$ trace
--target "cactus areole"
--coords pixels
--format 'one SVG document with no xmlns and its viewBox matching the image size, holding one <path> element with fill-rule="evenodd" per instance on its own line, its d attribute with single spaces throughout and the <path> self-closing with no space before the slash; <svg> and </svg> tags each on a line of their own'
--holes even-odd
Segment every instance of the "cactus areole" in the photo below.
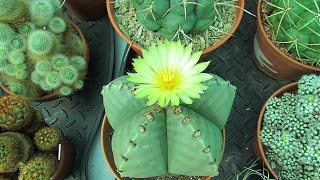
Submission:
<svg viewBox="0 0 320 180">
<path fill-rule="evenodd" d="M 106 113 L 111 126 L 115 130 L 112 139 L 112 149 L 115 163 L 122 177 L 144 178 L 164 175 L 168 173 L 173 174 L 192 176 L 215 176 L 219 174 L 218 169 L 222 153 L 223 141 L 221 131 L 225 124 L 231 110 L 236 88 L 219 77 L 211 74 L 202 73 L 210 63 L 208 61 L 197 64 L 202 52 L 191 53 L 192 45 L 185 47 L 179 42 L 172 42 L 166 41 L 156 46 L 152 46 L 147 50 L 143 50 L 143 58 L 135 59 L 133 64 L 136 72 L 119 78 L 105 86 L 102 91 Z"/>
</svg>

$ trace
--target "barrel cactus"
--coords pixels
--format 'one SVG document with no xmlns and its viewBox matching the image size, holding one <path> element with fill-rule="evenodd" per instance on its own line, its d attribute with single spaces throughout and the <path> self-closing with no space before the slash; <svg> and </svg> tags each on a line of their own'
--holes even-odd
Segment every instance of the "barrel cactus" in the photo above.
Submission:
<svg viewBox="0 0 320 180">
<path fill-rule="evenodd" d="M 320 66 L 320 34 L 317 32 L 320 28 L 320 23 L 319 12 L 320 2 L 316 0 L 305 1 L 291 0 L 281 1 L 283 0 L 272 0 L 271 2 L 265 1 L 268 5 L 272 12 L 267 18 L 271 24 L 273 29 L 274 34 L 276 37 L 276 43 L 286 46 L 286 49 L 289 54 L 293 54 L 300 62 L 315 66 Z"/>
<path fill-rule="evenodd" d="M 83 81 L 86 73 L 87 64 L 86 57 L 86 44 L 72 25 L 64 16 L 61 7 L 61 2 L 57 0 L 43 1 L 45 0 L 33 0 L 29 2 L 25 0 L 0 0 L 0 16 L 0 83 L 5 86 L 14 94 L 24 96 L 30 99 L 37 99 L 48 94 L 55 93 L 61 96 L 66 96 L 70 95 L 75 91 L 82 89 L 84 85 Z M 24 8 L 21 13 L 16 12 L 14 15 L 20 17 L 11 19 L 8 23 L 5 16 L 21 9 Z"/>
<path fill-rule="evenodd" d="M 49 180 L 54 174 L 57 168 L 58 163 L 55 155 L 51 154 L 36 154 L 21 168 L 18 179 L 21 180 L 39 179 L 44 180 Z"/>
<path fill-rule="evenodd" d="M 106 114 L 111 126 L 115 130 L 112 139 L 112 149 L 116 166 L 122 177 L 144 178 L 163 175 L 168 173 L 192 176 L 214 176 L 219 174 L 218 169 L 222 154 L 223 139 L 221 131 L 231 110 L 236 88 L 226 81 L 215 75 L 200 73 L 208 66 L 208 62 L 196 64 L 202 52 L 191 54 L 192 45 L 185 47 L 179 42 L 172 42 L 167 41 L 143 51 L 144 58 L 134 59 L 134 65 L 136 73 L 118 78 L 104 87 L 102 91 Z M 152 57 L 163 57 L 156 60 Z M 160 56 L 160 54 L 167 54 L 167 56 Z"/>
<path fill-rule="evenodd" d="M 60 142 L 62 138 L 61 132 L 56 128 L 52 127 L 43 127 L 36 132 L 34 136 L 34 142 L 37 148 L 43 151 L 56 151 Z"/>
<path fill-rule="evenodd" d="M 33 115 L 32 110 L 27 101 L 17 96 L 4 96 L 0 98 L 0 127 L 6 130 L 20 130 L 29 125 L 32 120 Z"/>
<path fill-rule="evenodd" d="M 320 147 L 319 143 L 320 138 L 319 134 L 320 134 L 319 122 L 320 118 L 320 76 L 314 75 L 304 75 L 299 81 L 297 93 L 286 92 L 280 97 L 272 97 L 267 103 L 266 110 L 263 119 L 263 124 L 260 136 L 261 141 L 266 148 L 266 155 L 270 161 L 270 163 L 281 179 L 319 179 L 320 157 Z"/>
</svg>

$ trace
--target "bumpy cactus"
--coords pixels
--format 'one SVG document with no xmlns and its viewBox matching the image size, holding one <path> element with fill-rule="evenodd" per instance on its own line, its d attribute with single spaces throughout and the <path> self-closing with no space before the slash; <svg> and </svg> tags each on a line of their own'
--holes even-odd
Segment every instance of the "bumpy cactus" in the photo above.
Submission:
<svg viewBox="0 0 320 180">
<path fill-rule="evenodd" d="M 21 97 L 15 96 L 4 96 L 0 98 L 0 127 L 6 130 L 20 130 L 29 125 L 32 119 L 33 115 L 31 108 L 26 100 L 19 98 Z"/>
<path fill-rule="evenodd" d="M 172 39 L 177 33 L 182 32 L 185 34 L 189 33 L 195 33 L 200 32 L 208 28 L 215 20 L 216 14 L 215 3 L 219 1 L 205 0 L 194 0 L 190 1 L 178 0 L 149 0 L 145 1 L 139 0 L 131 0 L 132 4 L 136 10 L 136 14 L 137 18 L 145 27 L 147 29 L 151 31 L 159 31 L 165 38 Z"/>
<path fill-rule="evenodd" d="M 34 136 L 34 142 L 37 148 L 43 151 L 56 151 L 60 142 L 62 138 L 62 136 L 58 129 L 57 129 L 53 127 L 43 127 L 36 132 Z"/>
<path fill-rule="evenodd" d="M 268 18 L 272 25 L 274 33 L 276 36 L 278 43 L 282 44 L 286 46 L 288 51 L 296 56 L 298 60 L 304 63 L 317 66 L 320 66 L 320 35 L 317 31 L 320 29 L 319 10 L 320 6 L 320 2 L 315 0 L 306 1 L 290 0 L 286 1 L 278 0 L 272 0 L 271 2 L 265 1 L 268 4 L 272 11 Z"/>
<path fill-rule="evenodd" d="M 18 141 L 15 140 L 15 138 L 7 137 L 0 137 L 0 173 L 7 173 L 14 172 L 19 168 L 20 158 L 21 158 L 19 148 L 18 150 L 19 145 Z"/>
<path fill-rule="evenodd" d="M 71 95 L 74 91 L 82 89 L 84 85 L 83 80 L 86 74 L 87 62 L 84 56 L 86 52 L 86 46 L 75 29 L 64 17 L 61 7 L 61 2 L 58 0 L 51 0 L 47 1 L 41 0 L 33 0 L 29 2 L 25 0 L 0 0 L 0 68 L 0 78 L 1 84 L 5 85 L 12 93 L 33 99 L 37 99 L 45 94 L 56 93 L 62 96 L 66 96 Z M 9 15 L 13 11 L 19 18 L 14 18 L 7 23 L 5 15 Z M 15 12 L 22 9 L 21 13 Z"/>
<path fill-rule="evenodd" d="M 57 168 L 57 160 L 55 155 L 51 154 L 38 154 L 33 157 L 21 168 L 18 180 L 42 179 L 40 180 L 49 180 L 55 172 Z"/>
<path fill-rule="evenodd" d="M 286 93 L 279 97 L 274 97 L 268 101 L 267 108 L 263 120 L 263 127 L 261 131 L 260 138 L 264 146 L 266 146 L 266 154 L 272 164 L 276 164 L 275 169 L 282 178 L 287 179 L 317 179 L 319 176 L 320 160 L 320 151 L 319 138 L 320 130 L 319 126 L 320 114 L 320 76 L 314 75 L 305 75 L 299 81 L 298 90 L 297 94 Z"/>
</svg>

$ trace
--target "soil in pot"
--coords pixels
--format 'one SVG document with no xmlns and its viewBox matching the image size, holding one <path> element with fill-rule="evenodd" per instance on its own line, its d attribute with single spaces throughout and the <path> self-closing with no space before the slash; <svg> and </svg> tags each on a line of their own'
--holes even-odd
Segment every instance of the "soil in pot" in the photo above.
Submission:
<svg viewBox="0 0 320 180">
<path fill-rule="evenodd" d="M 104 157 L 109 169 L 116 178 L 116 179 L 127 180 L 139 179 L 144 180 L 166 180 L 170 179 L 175 180 L 208 180 L 211 178 L 208 176 L 190 176 L 176 175 L 168 174 L 161 176 L 157 177 L 145 178 L 120 178 L 120 175 L 114 161 L 113 154 L 111 147 L 112 136 L 114 131 L 110 125 L 106 116 L 106 114 L 103 119 L 102 127 L 101 132 L 101 144 Z M 224 151 L 225 145 L 225 138 L 226 136 L 225 131 L 225 127 L 221 132 L 223 136 L 223 137 L 222 156 Z"/>
<path fill-rule="evenodd" d="M 230 38 L 239 24 L 242 16 L 243 12 L 244 1 L 241 0 L 237 1 L 227 1 L 222 4 L 217 5 L 217 14 L 216 19 L 212 25 L 204 31 L 200 33 L 196 34 L 184 34 L 180 32 L 176 34 L 183 43 L 193 43 L 193 51 L 205 50 L 203 54 L 209 53 L 207 51 L 212 51 L 222 44 L 229 38 Z M 123 31 L 117 33 L 123 33 L 127 42 L 132 41 L 138 45 L 133 44 L 133 49 L 140 55 L 141 47 L 147 47 L 158 42 L 163 39 L 158 32 L 153 32 L 145 29 L 145 27 L 137 20 L 136 15 L 136 11 L 131 4 L 130 1 L 116 1 L 113 3 L 107 0 L 107 4 L 109 13 L 113 13 L 113 15 L 109 15 L 111 21 L 115 21 L 113 25 L 117 31 Z M 138 50 L 134 49 L 138 47 Z"/>
</svg>

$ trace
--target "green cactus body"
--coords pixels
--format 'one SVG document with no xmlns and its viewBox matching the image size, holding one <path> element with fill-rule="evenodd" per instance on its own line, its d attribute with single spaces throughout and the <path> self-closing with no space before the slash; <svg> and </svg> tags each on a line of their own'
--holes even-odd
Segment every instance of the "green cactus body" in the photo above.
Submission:
<svg viewBox="0 0 320 180">
<path fill-rule="evenodd" d="M 59 94 L 62 96 L 67 96 L 71 95 L 73 91 L 72 88 L 71 88 L 67 86 L 63 86 L 59 88 Z"/>
<path fill-rule="evenodd" d="M 214 75 L 213 74 L 213 78 L 205 83 L 208 87 L 204 94 L 202 94 L 200 99 L 195 99 L 192 105 L 185 105 L 189 108 L 198 113 L 210 121 L 214 124 L 221 130 L 225 125 L 232 108 L 233 100 L 235 96 L 236 88 L 230 84 L 230 82 L 224 80 L 218 76 Z"/>
<path fill-rule="evenodd" d="M 24 36 L 22 35 L 17 35 L 11 39 L 11 48 L 18 50 L 25 50 L 26 48 L 26 40 Z"/>
<path fill-rule="evenodd" d="M 18 148 L 19 146 L 18 140 L 17 142 L 15 138 L 7 137 L 0 137 L 0 173 L 6 173 L 15 172 L 19 167 L 20 158 L 21 156 L 19 155 L 20 153 Z"/>
<path fill-rule="evenodd" d="M 8 87 L 11 92 L 15 94 L 25 96 L 29 94 L 29 91 L 27 87 L 21 83 L 17 82 L 12 82 Z"/>
<path fill-rule="evenodd" d="M 65 21 L 61 18 L 59 17 L 55 17 L 51 19 L 48 25 L 49 29 L 53 32 L 57 34 L 62 33 L 66 30 L 67 26 Z"/>
<path fill-rule="evenodd" d="M 220 129 L 212 123 L 197 113 L 183 106 L 167 109 L 167 131 L 168 140 L 167 138 L 168 146 L 168 172 L 172 174 L 178 174 L 192 176 L 202 175 L 203 176 L 215 176 L 219 174 L 218 169 L 221 158 L 222 150 L 222 135 Z M 176 113 L 175 108 L 179 108 L 182 112 Z M 200 167 L 202 168 L 195 168 Z"/>
<path fill-rule="evenodd" d="M 29 105 L 27 101 L 18 97 L 19 96 L 4 96 L 0 98 L 0 127 L 7 130 L 19 130 L 23 128 L 28 125 L 31 121 L 33 116 L 33 114 Z"/>
<path fill-rule="evenodd" d="M 51 154 L 38 154 L 33 157 L 21 168 L 18 179 L 21 180 L 29 180 L 33 179 L 50 180 L 57 168 L 57 158 L 55 155 Z"/>
<path fill-rule="evenodd" d="M 28 49 L 30 52 L 40 56 L 42 55 L 46 55 L 52 51 L 54 47 L 54 41 L 50 33 L 50 32 L 42 30 L 36 30 L 38 31 L 33 31 L 30 35 L 28 39 Z"/>
<path fill-rule="evenodd" d="M 159 31 L 161 35 L 167 38 L 172 39 L 178 32 L 189 33 L 197 33 L 202 31 L 208 28 L 214 21 L 216 16 L 216 12 L 214 8 L 214 1 L 210 0 L 151 0 L 145 1 L 135 0 L 131 0 L 132 5 L 136 10 L 136 16 L 140 23 L 144 25 L 147 30 L 154 31 Z"/>
<path fill-rule="evenodd" d="M 80 37 L 76 32 L 72 30 L 68 30 L 65 35 L 63 40 L 65 45 L 66 52 L 70 54 L 71 55 L 77 55 L 84 56 L 85 52 L 86 46 Z"/>
<path fill-rule="evenodd" d="M 43 127 L 35 133 L 34 138 L 34 142 L 37 148 L 43 151 L 56 151 L 60 142 L 62 138 L 62 136 L 58 129 L 57 129 L 53 127 Z"/>
<path fill-rule="evenodd" d="M 0 20 L 1 22 L 10 23 L 21 23 L 27 20 L 28 16 L 27 7 L 26 1 L 22 0 L 0 0 Z"/>
<path fill-rule="evenodd" d="M 0 45 L 5 45 L 9 44 L 11 40 L 16 34 L 13 28 L 11 28 L 8 24 L 0 23 Z"/>
<path fill-rule="evenodd" d="M 131 117 L 145 108 L 146 100 L 144 99 L 138 99 L 134 98 L 133 92 L 135 89 L 135 85 L 127 80 L 128 76 L 123 76 L 118 78 L 110 83 L 106 86 L 104 86 L 102 91 L 104 104 L 106 113 L 108 115 L 108 119 L 112 127 L 116 130 L 120 128 L 123 121 L 119 121 L 121 119 L 125 120 Z"/>
<path fill-rule="evenodd" d="M 35 30 L 35 25 L 30 22 L 26 22 L 26 23 L 20 25 L 18 28 L 19 33 L 24 36 L 28 36 L 31 32 Z"/>
<path fill-rule="evenodd" d="M 194 176 L 212 176 L 218 174 L 218 169 L 222 154 L 222 146 L 223 142 L 221 131 L 226 122 L 231 109 L 236 88 L 226 81 L 217 76 L 207 82 L 208 89 L 203 92 L 201 100 L 195 100 L 193 105 L 182 105 L 178 107 L 170 107 L 163 109 L 156 105 L 147 108 L 145 104 L 147 99 L 135 99 L 131 91 L 134 91 L 134 85 L 126 80 L 128 76 L 124 76 L 115 80 L 108 85 L 104 87 L 102 93 L 106 112 L 109 122 L 115 131 L 112 140 L 112 147 L 116 164 L 122 177 L 132 177 L 139 178 L 155 176 L 167 173 Z"/>
<path fill-rule="evenodd" d="M 4 132 L 0 134 L 0 137 L 7 137 L 15 139 L 15 141 L 17 141 L 19 145 L 19 149 L 20 153 L 19 154 L 21 155 L 20 162 L 24 163 L 31 157 L 34 152 L 34 148 L 32 140 L 27 136 L 21 133 L 15 132 Z"/>
<path fill-rule="evenodd" d="M 40 0 L 35 0 L 31 2 L 30 3 L 30 11 L 31 17 L 33 21 L 36 25 L 41 27 L 47 25 L 50 20 L 51 19 L 53 18 L 55 13 L 55 8 L 49 3 L 51 2 Z"/>
<path fill-rule="evenodd" d="M 304 63 L 317 66 L 320 66 L 320 34 L 317 32 L 320 28 L 320 22 L 319 13 L 320 1 L 304 1 L 290 0 L 286 1 L 278 0 L 272 0 L 270 7 L 273 11 L 270 15 L 269 21 L 271 22 L 274 31 L 277 38 L 277 41 L 282 42 L 287 46 L 288 51 L 298 57 L 298 60 Z"/>
<path fill-rule="evenodd" d="M 122 177 L 134 177 L 141 178 L 159 176 L 167 173 L 167 162 L 166 125 L 165 119 L 166 117 L 164 112 L 157 113 L 150 108 L 146 108 L 133 116 L 129 119 L 124 119 L 121 128 L 117 129 L 113 135 L 112 146 L 115 162 Z"/>
</svg>

